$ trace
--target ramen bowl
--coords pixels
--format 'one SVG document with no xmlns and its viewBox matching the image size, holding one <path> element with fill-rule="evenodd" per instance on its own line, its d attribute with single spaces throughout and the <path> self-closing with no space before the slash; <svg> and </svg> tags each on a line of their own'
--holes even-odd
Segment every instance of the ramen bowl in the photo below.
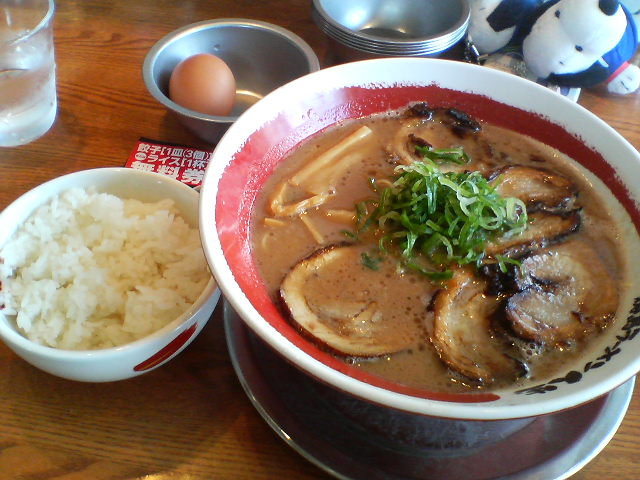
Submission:
<svg viewBox="0 0 640 480">
<path fill-rule="evenodd" d="M 319 69 L 319 61 L 312 49 L 302 38 L 279 26 L 257 20 L 228 18 L 207 20 L 184 26 L 164 36 L 147 52 L 142 69 L 144 82 L 150 94 L 182 123 L 187 129 L 200 138 L 214 144 L 244 110 L 274 89 L 294 79 Z M 184 107 L 172 101 L 168 94 L 170 76 L 176 66 L 184 59 L 200 53 L 212 54 L 220 58 L 229 66 L 236 80 L 236 92 L 234 106 L 229 116 L 208 115 Z"/>
<path fill-rule="evenodd" d="M 252 331 L 286 359 L 311 376 L 339 390 L 379 405 L 428 416 L 474 420 L 504 420 L 542 415 L 574 407 L 602 396 L 632 378 L 640 368 L 640 358 L 637 354 L 640 326 L 637 320 L 640 268 L 632 253 L 640 247 L 638 234 L 640 187 L 634 180 L 640 173 L 640 155 L 624 138 L 590 112 L 542 86 L 506 73 L 464 63 L 424 58 L 393 58 L 354 62 L 322 70 L 294 81 L 271 93 L 242 116 L 220 141 L 204 179 L 200 205 L 201 234 L 208 261 L 226 299 Z M 590 179 L 607 191 L 617 207 L 612 209 L 623 226 L 619 247 L 629 281 L 621 295 L 616 319 L 575 358 L 562 364 L 553 375 L 532 383 L 456 394 L 431 391 L 384 380 L 350 365 L 308 340 L 288 320 L 267 290 L 252 252 L 252 212 L 259 192 L 278 164 L 300 143 L 336 124 L 404 107 L 416 102 L 462 110 L 474 118 L 530 136 L 562 152 L 583 165 Z"/>
</svg>

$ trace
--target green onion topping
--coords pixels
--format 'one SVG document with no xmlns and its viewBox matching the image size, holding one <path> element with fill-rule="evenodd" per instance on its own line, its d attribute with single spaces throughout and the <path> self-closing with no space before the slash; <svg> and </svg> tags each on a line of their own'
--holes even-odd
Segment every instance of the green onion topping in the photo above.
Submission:
<svg viewBox="0 0 640 480">
<path fill-rule="evenodd" d="M 520 199 L 500 196 L 495 189 L 500 179 L 489 182 L 478 172 L 444 172 L 436 165 L 443 162 L 468 163 L 468 158 L 461 148 L 442 150 L 435 150 L 428 147 L 417 147 L 416 150 L 423 154 L 423 161 L 396 167 L 397 178 L 391 186 L 378 192 L 379 197 L 374 204 L 358 204 L 358 234 L 377 225 L 380 233 L 379 248 L 385 254 L 391 245 L 399 249 L 403 266 L 419 271 L 433 279 L 442 280 L 452 275 L 447 268 L 451 263 L 481 265 L 485 256 L 484 249 L 486 242 L 496 237 L 517 235 L 525 230 L 527 221 L 526 207 Z M 420 258 L 426 258 L 431 265 L 424 266 Z M 506 259 L 500 258 L 501 266 Z"/>
</svg>

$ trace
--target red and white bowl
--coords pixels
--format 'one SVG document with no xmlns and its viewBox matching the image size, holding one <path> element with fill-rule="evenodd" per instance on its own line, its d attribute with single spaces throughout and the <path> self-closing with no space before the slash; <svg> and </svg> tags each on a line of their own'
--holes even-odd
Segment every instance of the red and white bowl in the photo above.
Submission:
<svg viewBox="0 0 640 480">
<path fill-rule="evenodd" d="M 221 294 L 212 277 L 201 294 L 186 312 L 157 331 L 136 341 L 117 347 L 94 350 L 69 350 L 44 346 L 25 337 L 17 328 L 14 321 L 0 312 L 0 339 L 18 355 L 31 364 L 51 374 L 76 381 L 101 382 L 120 380 L 137 376 L 159 367 L 180 353 L 200 332 L 211 316 Z M 0 213 L 0 245 L 4 245 L 29 216 L 38 208 L 70 188 L 84 188 L 95 187 L 96 191 L 108 193 L 125 198 L 134 198 L 144 202 L 156 202 L 166 198 L 171 198 L 187 223 L 193 226 L 198 225 L 198 192 L 178 181 L 160 174 L 124 168 L 99 168 L 71 173 L 46 182 L 22 195 Z"/>
<path fill-rule="evenodd" d="M 609 392 L 640 371 L 640 283 L 640 264 L 633 253 L 639 251 L 640 201 L 640 155 L 627 141 L 601 120 L 580 106 L 541 86 L 509 74 L 473 65 L 437 59 L 392 58 L 350 63 L 312 73 L 274 91 L 242 115 L 221 140 L 213 155 L 203 183 L 200 205 L 200 228 L 206 255 L 223 294 L 249 327 L 263 340 L 300 369 L 338 389 L 378 404 L 414 413 L 458 419 L 512 419 L 545 414 L 576 406 Z M 616 212 L 628 225 L 621 243 L 632 283 L 621 299 L 619 318 L 575 362 L 562 366 L 557 376 L 529 388 L 513 387 L 487 393 L 445 394 L 412 388 L 382 380 L 352 367 L 324 352 L 299 334 L 287 321 L 269 297 L 252 258 L 250 220 L 257 193 L 279 162 L 299 143 L 336 122 L 399 108 L 416 101 L 458 108 L 479 119 L 529 135 L 560 150 L 584 165 L 593 175 L 594 185 L 610 189 L 620 205 Z"/>
</svg>

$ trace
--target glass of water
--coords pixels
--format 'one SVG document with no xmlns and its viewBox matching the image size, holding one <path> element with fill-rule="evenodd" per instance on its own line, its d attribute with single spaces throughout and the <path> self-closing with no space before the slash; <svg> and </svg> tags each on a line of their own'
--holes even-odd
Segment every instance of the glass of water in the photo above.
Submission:
<svg viewBox="0 0 640 480">
<path fill-rule="evenodd" d="M 54 8 L 54 0 L 0 0 L 0 147 L 8 147 L 26 144 L 47 132 L 55 120 L 57 105 L 54 52 L 52 24 Z"/>
</svg>

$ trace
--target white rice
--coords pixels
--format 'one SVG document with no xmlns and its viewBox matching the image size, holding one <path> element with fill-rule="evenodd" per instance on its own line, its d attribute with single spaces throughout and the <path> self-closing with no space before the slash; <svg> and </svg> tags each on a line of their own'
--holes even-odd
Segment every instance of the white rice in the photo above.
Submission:
<svg viewBox="0 0 640 480">
<path fill-rule="evenodd" d="M 186 311 L 198 297 L 210 279 L 197 228 L 191 228 L 179 215 L 171 199 L 147 204 L 85 189 L 71 189 L 37 210 L 0 251 L 0 313 L 10 317 L 26 337 L 40 344 L 63 349 L 100 349 L 126 344 L 158 330 Z"/>
</svg>

